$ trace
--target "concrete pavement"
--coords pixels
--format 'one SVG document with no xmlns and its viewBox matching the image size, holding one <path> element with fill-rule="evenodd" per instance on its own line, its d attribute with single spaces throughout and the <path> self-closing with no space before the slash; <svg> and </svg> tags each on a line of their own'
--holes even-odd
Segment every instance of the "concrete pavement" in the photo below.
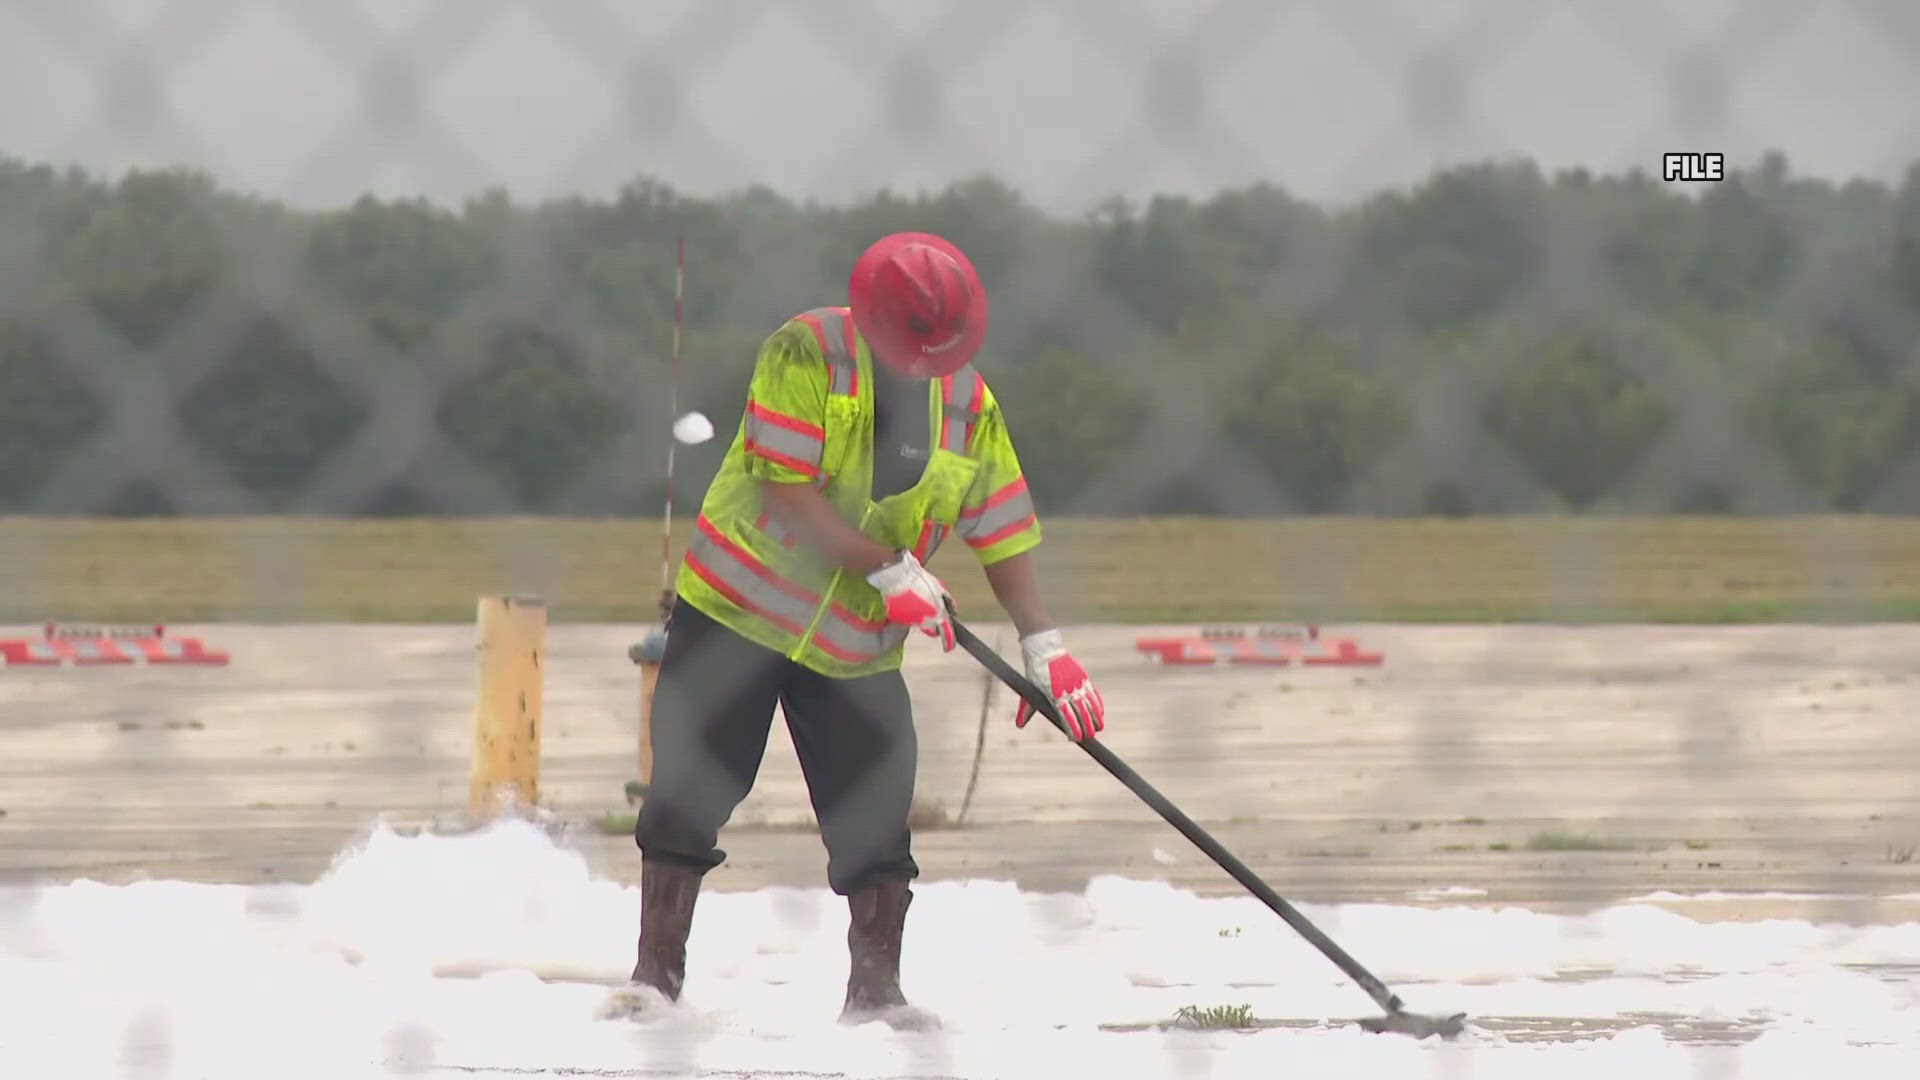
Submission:
<svg viewBox="0 0 1920 1080">
<path fill-rule="evenodd" d="M 1897 921 L 1920 917 L 1920 627 L 1354 627 L 1330 628 L 1387 653 L 1381 669 L 1186 669 L 1155 666 L 1132 650 L 1136 635 L 1172 628 L 1069 627 L 1068 638 L 1099 682 L 1111 710 L 1105 742 L 1291 900 L 1503 903 L 1567 910 L 1657 892 L 1793 893 L 1801 898 L 1685 903 L 1688 913 Z M 404 826 L 458 818 L 465 808 L 476 679 L 473 627 L 223 627 L 176 627 L 234 655 L 229 668 L 0 669 L 0 882 L 169 878 L 208 881 L 312 880 L 378 816 Z M 979 783 L 964 826 L 921 829 L 916 851 L 928 878 L 998 877 L 1035 889 L 1076 889 L 1102 873 L 1154 878 L 1219 896 L 1240 888 L 1083 754 L 1042 725 L 1014 731 L 1010 694 L 996 694 Z M 639 858 L 628 837 L 601 835 L 590 822 L 625 810 L 620 786 L 633 777 L 637 673 L 624 654 L 642 628 L 557 624 L 549 629 L 541 800 L 607 877 L 634 880 Z M 758 786 L 721 840 L 731 857 L 711 881 L 715 889 L 824 884 L 824 863 L 791 747 L 777 723 Z M 959 812 L 978 738 L 982 674 L 965 654 L 940 655 L 915 637 L 908 668 L 921 734 L 921 798 L 935 818 Z M 975 630 L 1013 656 L 1012 634 L 985 624 Z"/>
</svg>

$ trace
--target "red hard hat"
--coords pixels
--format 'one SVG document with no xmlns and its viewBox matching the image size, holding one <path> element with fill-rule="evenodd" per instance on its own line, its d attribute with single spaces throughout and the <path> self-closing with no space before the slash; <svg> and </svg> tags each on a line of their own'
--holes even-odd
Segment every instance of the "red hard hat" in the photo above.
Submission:
<svg viewBox="0 0 1920 1080">
<path fill-rule="evenodd" d="M 855 263 L 849 286 L 849 303 L 855 325 L 877 358 L 903 374 L 924 378 L 944 377 L 969 362 L 980 349 L 987 328 L 988 308 L 984 289 L 974 268 L 964 253 L 940 236 L 905 231 L 884 237 L 868 248 Z"/>
</svg>

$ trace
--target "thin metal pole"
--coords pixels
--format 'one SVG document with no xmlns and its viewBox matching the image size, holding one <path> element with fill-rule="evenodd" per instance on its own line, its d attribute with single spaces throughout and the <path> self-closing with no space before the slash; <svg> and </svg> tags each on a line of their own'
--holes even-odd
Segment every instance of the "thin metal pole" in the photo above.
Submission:
<svg viewBox="0 0 1920 1080">
<path fill-rule="evenodd" d="M 995 690 L 1000 684 L 991 670 L 983 667 L 983 691 L 974 759 L 960 809 L 955 819 L 955 824 L 964 824 L 974 797 L 983 759 L 987 728 Z M 995 645 L 996 654 L 1000 643 L 997 638 Z"/>
<path fill-rule="evenodd" d="M 669 428 L 679 417 L 678 400 L 684 288 L 684 265 L 685 243 L 682 236 L 676 242 L 674 325 L 672 338 Z M 661 587 L 663 594 L 671 588 L 671 535 L 673 508 L 673 482 L 675 451 L 678 440 L 670 435 L 666 463 L 665 490 L 665 507 L 663 519 Z"/>
</svg>

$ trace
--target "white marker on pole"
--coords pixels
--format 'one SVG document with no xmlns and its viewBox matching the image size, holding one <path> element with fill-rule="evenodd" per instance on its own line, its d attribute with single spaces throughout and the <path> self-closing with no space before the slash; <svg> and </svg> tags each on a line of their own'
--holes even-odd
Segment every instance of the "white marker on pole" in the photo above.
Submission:
<svg viewBox="0 0 1920 1080">
<path fill-rule="evenodd" d="M 685 414 L 673 424 L 673 436 L 680 442 L 689 445 L 697 445 L 703 443 L 712 437 L 714 433 L 713 425 L 703 413 L 696 411 Z"/>
</svg>

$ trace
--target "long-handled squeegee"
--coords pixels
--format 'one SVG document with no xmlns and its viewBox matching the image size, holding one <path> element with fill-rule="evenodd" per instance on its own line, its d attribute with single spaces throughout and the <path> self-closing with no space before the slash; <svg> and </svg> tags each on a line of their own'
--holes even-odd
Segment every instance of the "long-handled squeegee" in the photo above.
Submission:
<svg viewBox="0 0 1920 1080">
<path fill-rule="evenodd" d="M 1408 1012 L 1399 997 L 1268 886 L 1215 839 L 1094 737 L 1077 744 L 1338 966 L 1384 1010 L 1386 1015 L 1359 1020 L 1359 1026 L 1372 1033 L 1400 1033 L 1420 1039 L 1435 1035 L 1450 1040 L 1464 1031 L 1465 1012 L 1437 1018 Z M 1064 733 L 1067 727 L 1050 698 L 1015 669 L 955 618 L 952 625 L 958 643 Z"/>
</svg>

